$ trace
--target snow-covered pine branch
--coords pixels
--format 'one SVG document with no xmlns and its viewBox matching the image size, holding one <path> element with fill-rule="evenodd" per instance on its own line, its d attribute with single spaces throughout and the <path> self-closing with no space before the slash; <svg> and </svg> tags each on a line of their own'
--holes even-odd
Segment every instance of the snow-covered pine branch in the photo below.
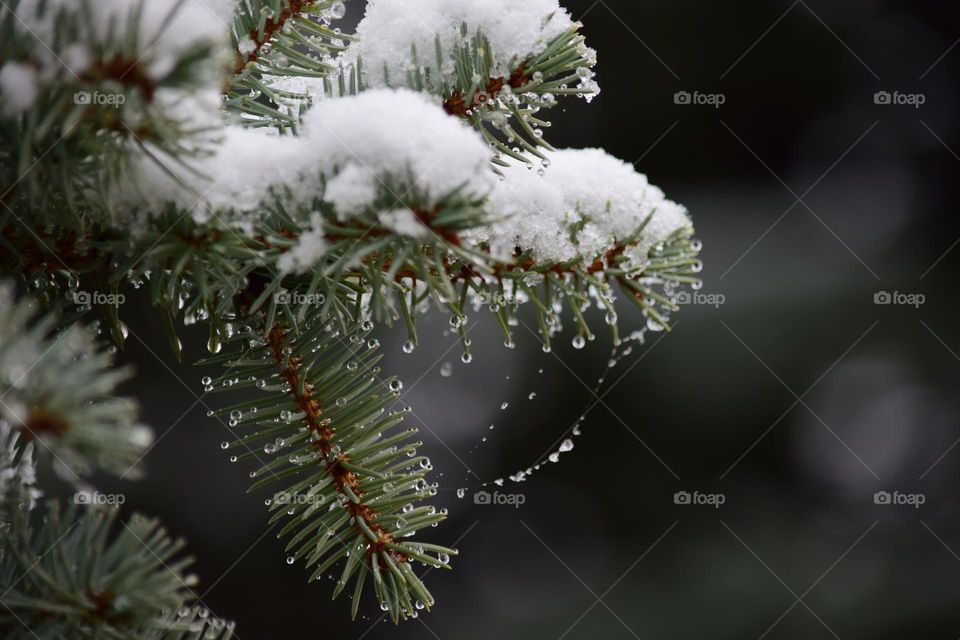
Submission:
<svg viewBox="0 0 960 640">
<path fill-rule="evenodd" d="M 545 351 L 571 321 L 574 347 L 594 338 L 591 309 L 597 309 L 619 344 L 621 298 L 641 308 L 644 330 L 666 329 L 679 286 L 699 287 L 699 249 L 688 213 L 631 166 L 597 149 L 557 150 L 544 140 L 548 110 L 567 96 L 594 97 L 596 55 L 557 0 L 370 0 L 355 35 L 333 26 L 346 12 L 342 1 L 261 0 L 69 2 L 65 0 L 9 0 L 0 11 L 0 179 L 1 274 L 15 283 L 0 290 L 0 384 L 12 402 L 1 415 L 0 472 L 4 504 L 33 505 L 32 458 L 48 449 L 78 472 L 101 467 L 118 471 L 138 460 L 149 439 L 129 402 L 109 399 L 122 376 L 86 329 L 70 325 L 99 312 L 113 340 L 122 345 L 126 327 L 116 304 L 83 304 L 77 294 L 89 284 L 114 294 L 131 285 L 145 289 L 162 314 L 174 354 L 181 358 L 180 324 L 206 324 L 211 362 L 242 368 L 203 382 L 208 392 L 239 391 L 243 398 L 215 412 L 235 433 L 225 445 L 229 459 L 253 461 L 253 490 L 280 485 L 266 501 L 271 522 L 282 521 L 290 561 L 307 563 L 312 576 L 343 564 L 335 594 L 351 588 L 355 616 L 366 584 L 394 621 L 414 616 L 434 599 L 412 568 L 415 562 L 447 568 L 453 550 L 405 537 L 446 517 L 425 502 L 436 490 L 413 429 L 402 427 L 406 411 L 391 411 L 401 383 L 379 369 L 380 344 L 369 335 L 376 322 L 404 322 L 410 335 L 402 350 L 417 348 L 418 317 L 433 307 L 450 314 L 450 326 L 461 333 L 464 363 L 472 360 L 466 313 L 489 312 L 512 347 L 519 313 L 535 315 Z M 201 617 L 189 612 L 149 618 L 158 634 Z M 5 525 L 29 548 L 28 516 Z M 71 384 L 53 379 L 65 370 Z"/>
</svg>

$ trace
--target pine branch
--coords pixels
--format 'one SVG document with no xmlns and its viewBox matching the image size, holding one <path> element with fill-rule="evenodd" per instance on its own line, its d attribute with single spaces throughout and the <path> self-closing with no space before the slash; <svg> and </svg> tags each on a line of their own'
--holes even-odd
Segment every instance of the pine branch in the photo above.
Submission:
<svg viewBox="0 0 960 640">
<path fill-rule="evenodd" d="M 226 624 L 198 621 L 199 610 L 181 609 L 190 597 L 195 578 L 182 573 L 192 560 L 178 557 L 184 542 L 171 540 L 157 522 L 135 514 L 121 529 L 116 526 L 116 511 L 112 509 L 81 509 L 72 505 L 63 511 L 55 501 L 47 505 L 42 522 L 22 512 L 16 514 L 14 524 L 3 534 L 5 543 L 0 556 L 0 627 L 7 629 L 7 638 L 200 638 L 198 631 L 210 628 L 222 634 L 203 637 L 230 637 Z"/>
<path fill-rule="evenodd" d="M 345 10 L 343 0 L 242 0 L 237 12 L 232 31 L 234 55 L 233 77 L 227 89 L 226 107 L 242 115 L 247 124 L 285 129 L 297 128 L 300 104 L 309 104 L 310 96 L 304 93 L 272 87 L 274 79 L 287 77 L 323 78 L 336 68 L 332 58 L 346 48 L 344 42 L 353 38 L 329 26 L 332 21 L 343 17 Z"/>
<path fill-rule="evenodd" d="M 110 218 L 106 176 L 117 179 L 132 151 L 146 145 L 174 157 L 190 156 L 209 146 L 209 129 L 218 125 L 217 104 L 192 112 L 183 105 L 202 103 L 197 94 L 222 77 L 215 26 L 205 34 L 196 28 L 194 40 L 174 43 L 163 40 L 168 35 L 152 20 L 211 20 L 205 10 L 172 0 L 157 0 L 150 4 L 85 2 L 72 4 L 9 0 L 0 9 L 0 66 L 15 70 L 16 84 L 8 86 L 0 116 L 0 201 L 20 211 L 18 217 L 54 222 L 81 232 L 92 211 Z M 164 14 L 157 7 L 170 7 Z"/>
<path fill-rule="evenodd" d="M 36 305 L 30 300 L 16 301 L 11 283 L 0 282 L 0 392 L 0 422 L 7 422 L 20 431 L 26 441 L 37 442 L 42 453 L 50 453 L 58 470 L 69 480 L 77 482 L 80 475 L 99 468 L 118 474 L 137 473 L 137 465 L 145 448 L 152 442 L 152 433 L 147 427 L 136 422 L 137 406 L 132 400 L 112 396 L 116 386 L 131 375 L 130 369 L 113 367 L 113 354 L 96 344 L 96 330 L 75 324 L 53 331 L 59 323 L 55 314 L 39 315 Z"/>
<path fill-rule="evenodd" d="M 415 454 L 422 442 L 412 441 L 417 429 L 396 430 L 409 410 L 391 411 L 387 408 L 397 400 L 401 386 L 397 379 L 380 380 L 378 342 L 368 337 L 373 323 L 352 326 L 346 334 L 317 317 L 301 323 L 287 314 L 258 336 L 246 336 L 256 345 L 252 354 L 232 353 L 209 358 L 205 363 L 219 362 L 245 371 L 243 380 L 228 375 L 209 382 L 210 390 L 258 390 L 267 395 L 219 410 L 217 414 L 228 415 L 233 429 L 249 433 L 226 445 L 233 461 L 273 457 L 251 473 L 253 491 L 280 482 L 287 484 L 267 499 L 272 523 L 285 521 L 277 537 L 292 536 L 287 545 L 289 564 L 303 559 L 314 581 L 336 563 L 345 560 L 334 598 L 352 584 L 354 617 L 358 612 L 361 591 L 371 575 L 376 598 L 395 622 L 416 615 L 418 608 L 430 608 L 435 600 L 412 568 L 414 560 L 432 567 L 447 568 L 453 549 L 406 540 L 422 527 L 434 526 L 446 518 L 446 510 L 415 505 L 436 493 L 436 485 L 428 485 L 424 477 L 431 468 L 429 459 Z"/>
</svg>

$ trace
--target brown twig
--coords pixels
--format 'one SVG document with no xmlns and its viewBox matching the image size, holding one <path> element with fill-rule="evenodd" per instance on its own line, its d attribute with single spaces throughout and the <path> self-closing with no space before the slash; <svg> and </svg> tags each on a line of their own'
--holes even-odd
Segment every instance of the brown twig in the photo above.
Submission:
<svg viewBox="0 0 960 640">
<path fill-rule="evenodd" d="M 323 405 L 314 395 L 313 384 L 301 380 L 302 357 L 295 355 L 286 356 L 285 349 L 286 330 L 278 324 L 267 333 L 267 341 L 279 366 L 286 362 L 280 375 L 290 388 L 290 393 L 299 409 L 305 413 L 304 421 L 309 429 L 316 437 L 312 447 L 322 453 L 326 471 L 331 477 L 336 491 L 347 499 L 345 503 L 351 515 L 357 520 L 362 519 L 370 530 L 377 534 L 377 540 L 370 543 L 367 548 L 368 561 L 394 541 L 393 535 L 374 521 L 378 515 L 371 507 L 361 501 L 364 494 L 360 487 L 361 478 L 358 474 L 346 468 L 343 463 L 350 463 L 350 456 L 344 452 L 335 452 L 333 440 L 336 432 L 330 419 L 323 417 Z M 397 561 L 407 561 L 406 555 L 387 550 Z M 350 499 L 346 487 L 361 500 L 357 503 Z M 360 525 L 355 523 L 353 527 L 362 536 L 367 536 Z"/>
</svg>

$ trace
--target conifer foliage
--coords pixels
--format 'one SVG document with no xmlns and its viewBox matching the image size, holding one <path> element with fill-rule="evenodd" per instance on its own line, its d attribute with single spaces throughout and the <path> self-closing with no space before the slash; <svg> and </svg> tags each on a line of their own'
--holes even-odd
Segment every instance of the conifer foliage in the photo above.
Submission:
<svg viewBox="0 0 960 640">
<path fill-rule="evenodd" d="M 129 331 L 121 302 L 139 288 L 164 318 L 174 357 L 223 366 L 222 375 L 203 381 L 207 393 L 231 392 L 213 418 L 226 421 L 235 439 L 223 443 L 225 459 L 244 464 L 286 548 L 287 562 L 305 564 L 310 580 L 337 570 L 334 595 L 347 594 L 354 617 L 370 596 L 395 623 L 418 615 L 436 602 L 421 578 L 425 568 L 449 569 L 455 550 L 427 541 L 447 514 L 428 503 L 438 490 L 415 429 L 403 423 L 410 408 L 396 409 L 403 383 L 380 368 L 382 349 L 372 332 L 377 324 L 402 322 L 409 333 L 404 352 L 418 347 L 418 316 L 438 309 L 461 336 L 464 363 L 472 360 L 466 313 L 490 314 L 511 347 L 520 312 L 535 317 L 546 352 L 563 331 L 578 349 L 594 338 L 592 310 L 605 320 L 615 343 L 648 330 L 666 330 L 681 287 L 698 287 L 699 249 L 688 214 L 631 166 L 598 149 L 558 150 L 549 141 L 549 110 L 563 101 L 596 97 L 596 53 L 558 0 L 369 0 L 355 34 L 336 26 L 347 10 L 343 2 L 323 0 L 5 0 L 0 11 L 0 577 L 0 622 L 11 637 L 228 638 L 233 628 L 194 601 L 188 558 L 160 524 L 137 514 L 122 523 L 110 507 L 44 501 L 34 476 L 36 464 L 47 461 L 83 494 L 94 470 L 136 475 L 153 439 L 133 400 L 116 396 L 116 386 L 133 374 L 113 362 Z M 182 325 L 206 325 L 209 355 L 182 353 Z M 645 324 L 622 337 L 617 310 L 626 302 L 641 309 Z"/>
</svg>

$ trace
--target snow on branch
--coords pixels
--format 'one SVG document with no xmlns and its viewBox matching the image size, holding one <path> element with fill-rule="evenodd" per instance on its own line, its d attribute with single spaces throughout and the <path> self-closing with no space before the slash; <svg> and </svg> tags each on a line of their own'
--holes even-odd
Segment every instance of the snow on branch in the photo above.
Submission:
<svg viewBox="0 0 960 640">
<path fill-rule="evenodd" d="M 323 101 L 307 114 L 300 137 L 280 136 L 260 129 L 226 128 L 223 143 L 213 155 L 194 164 L 195 173 L 181 171 L 176 182 L 154 163 L 143 158 L 136 172 L 144 202 L 159 203 L 173 199 L 178 205 L 193 209 L 195 217 L 207 220 L 212 213 L 226 221 L 239 219 L 228 212 L 258 215 L 275 199 L 272 190 L 282 189 L 288 198 L 307 207 L 317 198 L 324 198 L 342 221 L 380 203 L 391 209 L 415 202 L 428 208 L 458 193 L 461 197 L 482 198 L 492 187 L 494 180 L 488 164 L 491 151 L 475 131 L 445 114 L 440 106 L 409 90 L 369 90 L 357 96 Z M 200 200 L 207 206 L 199 208 L 193 206 Z"/>
<path fill-rule="evenodd" d="M 648 183 L 646 176 L 637 172 L 632 165 L 617 159 L 600 149 L 560 150 L 548 155 L 548 167 L 536 173 L 520 167 L 507 168 L 492 194 L 488 206 L 493 222 L 473 230 L 467 236 L 476 243 L 486 245 L 494 255 L 508 258 L 516 253 L 529 251 L 537 263 L 564 263 L 573 261 L 588 265 L 603 257 L 630 237 L 630 245 L 625 250 L 638 266 L 642 266 L 651 247 L 665 240 L 677 230 L 692 225 L 685 208 L 667 199 L 659 188 Z M 631 237 L 642 226 L 639 237 Z"/>
</svg>

